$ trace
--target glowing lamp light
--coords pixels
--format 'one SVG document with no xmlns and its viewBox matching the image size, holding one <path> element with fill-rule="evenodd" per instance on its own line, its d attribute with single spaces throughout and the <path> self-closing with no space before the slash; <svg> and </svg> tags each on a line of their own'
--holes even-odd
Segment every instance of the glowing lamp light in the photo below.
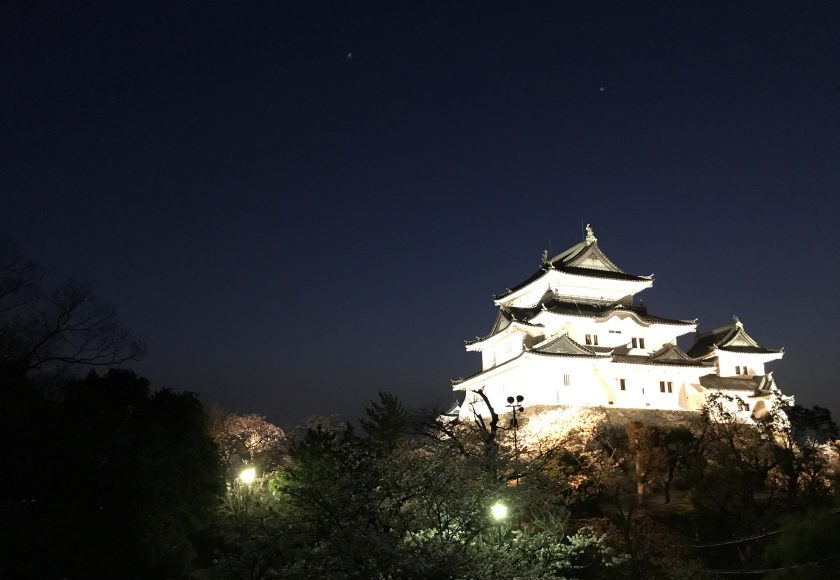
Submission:
<svg viewBox="0 0 840 580">
<path fill-rule="evenodd" d="M 491 506 L 491 515 L 495 520 L 500 521 L 506 518 L 508 514 L 508 508 L 504 503 L 498 502 Z"/>
<path fill-rule="evenodd" d="M 253 483 L 256 477 L 256 472 L 255 468 L 251 467 L 242 470 L 239 474 L 239 479 L 243 484 L 249 485 Z"/>
</svg>

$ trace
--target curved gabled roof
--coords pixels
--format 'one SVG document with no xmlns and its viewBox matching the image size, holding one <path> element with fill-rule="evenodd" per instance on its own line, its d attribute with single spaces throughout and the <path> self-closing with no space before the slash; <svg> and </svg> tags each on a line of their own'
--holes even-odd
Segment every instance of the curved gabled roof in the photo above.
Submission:
<svg viewBox="0 0 840 580">
<path fill-rule="evenodd" d="M 760 354 L 780 354 L 782 350 L 768 349 L 761 346 L 750 336 L 746 332 L 740 320 L 734 315 L 732 324 L 698 335 L 694 345 L 688 351 L 688 355 L 697 358 L 706 357 L 714 353 L 715 349 L 737 353 Z"/>
<path fill-rule="evenodd" d="M 584 240 L 549 259 L 544 255 L 542 264 L 539 270 L 521 282 L 494 296 L 497 301 L 525 287 L 546 275 L 549 271 L 554 270 L 574 275 L 632 281 L 641 281 L 648 282 L 653 278 L 649 276 L 642 276 L 626 273 L 607 257 L 598 244 L 590 226 L 587 225 L 587 234 Z"/>
<path fill-rule="evenodd" d="M 688 364 L 695 365 L 701 363 L 691 357 L 676 345 L 672 344 L 665 344 L 665 345 L 650 355 L 650 360 L 657 362 L 676 364 Z"/>
<path fill-rule="evenodd" d="M 540 325 L 536 325 L 530 324 L 526 318 L 522 317 L 515 313 L 511 312 L 512 309 L 501 307 L 488 334 L 482 337 L 477 337 L 474 339 L 468 339 L 464 341 L 467 346 L 480 343 L 502 332 L 515 323 L 520 328 L 525 327 L 540 328 Z"/>
<path fill-rule="evenodd" d="M 592 357 L 597 356 L 594 350 L 575 341 L 567 334 L 562 334 L 544 341 L 532 347 L 528 352 L 543 354 L 570 356 L 579 356 Z"/>
<path fill-rule="evenodd" d="M 484 337 L 477 337 L 474 339 L 464 341 L 466 345 L 475 344 L 484 341 L 505 329 L 513 322 L 513 318 L 508 313 L 507 309 L 502 308 L 498 312 L 489 332 Z"/>
</svg>

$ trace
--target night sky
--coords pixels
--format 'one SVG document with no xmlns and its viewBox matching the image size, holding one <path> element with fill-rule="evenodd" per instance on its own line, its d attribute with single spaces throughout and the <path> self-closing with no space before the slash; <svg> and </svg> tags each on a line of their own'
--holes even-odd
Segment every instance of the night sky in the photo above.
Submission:
<svg viewBox="0 0 840 580">
<path fill-rule="evenodd" d="M 478 370 L 481 356 L 463 351 L 463 340 L 487 333 L 496 311 L 490 298 L 537 269 L 543 248 L 556 253 L 580 240 L 582 223 L 591 223 L 604 251 L 627 272 L 656 275 L 655 287 L 641 294 L 652 314 L 700 320 L 702 331 L 726 324 L 735 313 L 762 346 L 786 348 L 784 360 L 772 364 L 778 384 L 802 403 L 840 410 L 840 234 L 840 6 L 839 2 L 322 2 L 53 2 L 5 2 L 0 10 L 0 232 L 13 237 L 59 281 L 69 276 L 88 280 L 102 300 L 116 304 L 125 325 L 149 344 L 149 354 L 133 367 L 159 387 L 190 390 L 233 411 L 260 413 L 288 427 L 315 413 L 338 413 L 354 419 L 380 388 L 393 391 L 414 407 L 452 401 L 449 380 Z"/>
</svg>

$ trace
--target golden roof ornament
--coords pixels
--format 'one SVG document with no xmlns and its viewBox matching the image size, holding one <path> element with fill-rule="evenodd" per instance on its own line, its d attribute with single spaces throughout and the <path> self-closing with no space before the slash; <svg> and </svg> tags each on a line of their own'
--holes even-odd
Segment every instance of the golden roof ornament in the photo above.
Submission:
<svg viewBox="0 0 840 580">
<path fill-rule="evenodd" d="M 590 224 L 587 224 L 585 230 L 586 231 L 585 242 L 587 246 L 591 245 L 593 243 L 597 242 L 597 239 L 594 233 Z"/>
</svg>

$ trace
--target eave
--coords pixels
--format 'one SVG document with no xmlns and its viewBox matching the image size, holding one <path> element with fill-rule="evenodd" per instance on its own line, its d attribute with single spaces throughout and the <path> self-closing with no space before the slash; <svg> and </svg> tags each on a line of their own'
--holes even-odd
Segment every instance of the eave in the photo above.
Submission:
<svg viewBox="0 0 840 580">
<path fill-rule="evenodd" d="M 593 320 L 597 322 L 605 322 L 614 317 L 625 318 L 630 317 L 642 327 L 646 328 L 658 325 L 682 327 L 686 329 L 680 334 L 684 334 L 696 329 L 697 325 L 697 320 L 674 320 L 638 314 L 632 310 L 616 308 L 606 312 L 589 314 L 579 313 L 564 313 L 553 312 L 549 309 L 537 313 L 531 320 L 537 324 L 541 324 L 540 320 L 547 316 L 558 317 L 584 318 Z M 656 320 L 649 320 L 653 318 Z"/>
<path fill-rule="evenodd" d="M 614 281 L 617 287 L 627 289 L 616 293 L 622 295 L 633 295 L 653 286 L 653 275 L 647 276 L 638 276 L 609 271 L 579 268 L 571 269 L 546 269 L 539 275 L 534 275 L 523 283 L 506 292 L 494 296 L 494 303 L 499 306 L 510 306 L 518 299 L 532 291 L 537 284 L 542 284 L 546 287 L 539 294 L 543 295 L 554 287 L 567 285 L 575 287 L 574 281 L 584 282 L 594 280 L 602 281 L 607 280 Z M 587 284 L 578 284 L 577 287 L 585 288 Z M 611 302 L 613 299 L 605 299 L 605 302 Z"/>
<path fill-rule="evenodd" d="M 543 331 L 542 325 L 533 325 L 528 323 L 513 321 L 506 327 L 497 333 L 487 337 L 473 341 L 465 341 L 465 346 L 466 350 L 472 352 L 476 351 L 481 352 L 485 346 L 494 344 L 510 336 L 515 331 L 529 335 L 533 334 L 528 330 L 534 330 Z"/>
</svg>

